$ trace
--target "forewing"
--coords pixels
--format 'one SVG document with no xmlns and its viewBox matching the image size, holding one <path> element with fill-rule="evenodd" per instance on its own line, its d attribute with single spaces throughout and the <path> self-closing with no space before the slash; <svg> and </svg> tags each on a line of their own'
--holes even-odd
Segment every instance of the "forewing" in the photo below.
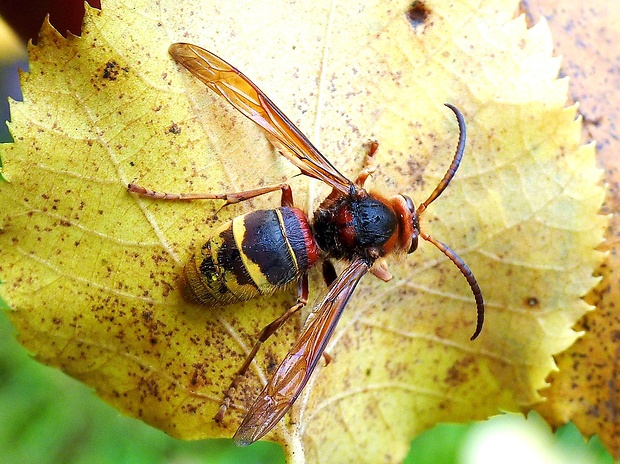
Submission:
<svg viewBox="0 0 620 464">
<path fill-rule="evenodd" d="M 305 329 L 275 372 L 272 378 L 251 406 L 232 439 L 239 445 L 248 445 L 261 438 L 286 414 L 305 386 L 322 355 L 346 304 L 360 280 L 369 270 L 369 265 L 365 260 L 359 259 L 352 263 L 334 282 L 322 300 L 315 306 Z"/>
<path fill-rule="evenodd" d="M 299 168 L 303 174 L 319 179 L 344 193 L 349 193 L 352 183 L 337 170 L 312 144 L 307 138 L 277 107 L 264 93 L 241 72 L 214 54 L 195 45 L 184 43 L 175 43 L 170 46 L 169 52 L 173 58 L 214 91 L 224 98 L 244 115 L 260 126 L 278 141 L 277 147 L 283 155 Z"/>
</svg>

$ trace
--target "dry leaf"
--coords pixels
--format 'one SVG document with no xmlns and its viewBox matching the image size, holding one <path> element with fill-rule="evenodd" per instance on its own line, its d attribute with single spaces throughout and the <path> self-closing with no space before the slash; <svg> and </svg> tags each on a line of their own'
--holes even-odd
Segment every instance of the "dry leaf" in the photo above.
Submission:
<svg viewBox="0 0 620 464">
<path fill-rule="evenodd" d="M 557 426 L 572 420 L 586 436 L 597 434 L 617 460 L 620 456 L 620 433 L 617 375 L 620 349 L 619 322 L 620 281 L 618 274 L 620 263 L 619 237 L 620 219 L 616 213 L 611 219 L 606 236 L 605 250 L 610 250 L 606 260 L 596 273 L 602 276 L 601 282 L 586 297 L 586 301 L 596 306 L 597 310 L 587 314 L 576 328 L 588 331 L 571 349 L 557 357 L 559 369 L 550 379 L 552 387 L 542 393 L 549 400 L 537 408 L 553 426 Z M 599 161 L 605 168 L 604 180 L 609 187 L 603 212 L 612 213 L 620 212 L 620 171 L 618 161 L 620 146 L 618 127 L 620 119 L 620 78 L 618 74 L 620 31 L 616 24 L 620 14 L 620 3 L 595 0 L 586 4 L 549 1 L 530 2 L 530 12 L 535 18 L 543 14 L 548 17 L 554 35 L 556 51 L 564 56 L 563 73 L 571 78 L 571 97 L 580 103 L 579 110 L 584 117 L 583 139 L 596 141 Z"/>
<path fill-rule="evenodd" d="M 302 320 L 291 322 L 258 353 L 257 364 L 237 393 L 223 428 L 212 422 L 223 393 L 260 329 L 295 301 L 293 291 L 221 309 L 202 308 L 184 303 L 176 284 L 182 264 L 223 220 L 251 209 L 278 205 L 277 195 L 218 211 L 218 202 L 159 202 L 133 197 L 124 188 L 132 180 L 161 191 L 235 191 L 292 178 L 297 171 L 272 148 L 262 133 L 170 60 L 166 50 L 173 41 L 193 42 L 213 51 L 242 69 L 275 101 L 341 171 L 352 177 L 363 167 L 366 140 L 380 140 L 374 185 L 389 193 L 404 193 L 421 202 L 444 175 L 459 136 L 453 116 L 442 104 L 450 101 L 462 110 L 468 123 L 468 145 L 463 163 L 448 190 L 425 214 L 423 228 L 455 249 L 476 273 L 487 302 L 487 321 L 480 339 L 469 342 L 475 323 L 475 306 L 469 288 L 457 269 L 429 244 L 391 267 L 395 279 L 387 284 L 367 276 L 353 297 L 328 348 L 333 363 L 319 368 L 289 415 L 267 437 L 282 443 L 295 462 L 400 461 L 412 437 L 439 422 L 483 419 L 501 410 L 526 409 L 542 399 L 538 392 L 555 365 L 552 356 L 570 346 L 578 335 L 570 328 L 589 307 L 579 298 L 597 282 L 590 274 L 603 257 L 593 249 L 600 243 L 606 220 L 597 214 L 603 196 L 591 146 L 581 147 L 574 107 L 565 109 L 567 82 L 556 78 L 560 60 L 551 57 L 551 41 L 545 21 L 528 30 L 522 17 L 512 19 L 517 3 L 504 0 L 473 5 L 465 2 L 311 4 L 246 4 L 243 9 L 226 4 L 137 2 L 132 8 L 115 0 L 103 3 L 103 12 L 88 9 L 82 37 L 63 39 L 46 23 L 37 46 L 30 48 L 31 71 L 21 79 L 25 102 L 12 104 L 14 144 L 2 146 L 3 175 L 9 182 L 0 185 L 0 272 L 2 297 L 11 305 L 22 343 L 44 363 L 55 365 L 96 388 L 100 396 L 123 411 L 183 439 L 231 436 L 248 404 L 295 339 Z M 328 190 L 318 182 L 298 177 L 290 179 L 298 206 L 311 210 Z M 314 275 L 311 297 L 321 292 L 320 278 Z"/>
</svg>

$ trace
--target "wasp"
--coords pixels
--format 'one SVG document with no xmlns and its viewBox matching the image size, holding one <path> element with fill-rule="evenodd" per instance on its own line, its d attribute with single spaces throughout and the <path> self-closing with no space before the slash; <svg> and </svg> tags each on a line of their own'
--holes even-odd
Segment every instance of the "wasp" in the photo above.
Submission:
<svg viewBox="0 0 620 464">
<path fill-rule="evenodd" d="M 127 190 L 143 196 L 165 200 L 225 200 L 224 206 L 276 191 L 281 191 L 281 206 L 273 209 L 253 211 L 235 218 L 219 227 L 184 266 L 182 290 L 189 301 L 210 306 L 224 305 L 271 293 L 297 281 L 297 303 L 261 331 L 256 343 L 232 382 L 214 420 L 221 421 L 230 402 L 231 392 L 247 370 L 262 343 L 291 316 L 308 303 L 308 271 L 319 261 L 323 261 L 323 274 L 329 289 L 315 304 L 300 335 L 267 384 L 249 408 L 233 438 L 238 445 L 247 445 L 259 439 L 272 429 L 291 407 L 302 391 L 322 356 L 329 360 L 324 351 L 344 309 L 363 276 L 370 272 L 385 282 L 392 278 L 384 258 L 389 255 L 412 253 L 417 249 L 419 237 L 433 244 L 460 269 L 472 290 L 477 307 L 477 322 L 472 341 L 480 334 L 484 319 L 484 303 L 481 290 L 471 270 L 455 252 L 420 229 L 420 215 L 447 187 L 459 167 L 465 149 L 466 127 L 462 113 L 452 104 L 445 104 L 457 117 L 460 135 L 455 155 L 445 175 L 426 201 L 416 207 L 409 196 L 400 194 L 389 197 L 364 189 L 364 183 L 374 170 L 367 165 L 353 182 L 339 172 L 265 94 L 241 72 L 211 52 L 192 44 L 176 43 L 169 47 L 170 55 L 191 73 L 265 131 L 276 148 L 305 175 L 325 183 L 333 189 L 314 213 L 312 220 L 301 210 L 295 207 L 290 185 L 282 183 L 234 193 L 164 193 L 151 190 L 132 182 Z M 330 260 L 342 260 L 349 264 L 338 276 Z M 377 150 L 377 144 L 372 142 L 370 152 Z"/>
</svg>

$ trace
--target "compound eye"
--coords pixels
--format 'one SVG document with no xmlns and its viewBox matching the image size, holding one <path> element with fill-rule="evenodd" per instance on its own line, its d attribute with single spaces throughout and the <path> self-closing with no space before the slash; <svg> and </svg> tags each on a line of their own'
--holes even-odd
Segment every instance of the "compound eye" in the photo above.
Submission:
<svg viewBox="0 0 620 464">
<path fill-rule="evenodd" d="M 409 251 L 408 249 L 408 254 L 412 253 L 417 250 L 418 244 L 418 235 L 415 235 L 412 240 L 412 241 Z"/>
<path fill-rule="evenodd" d="M 406 196 L 407 195 L 402 195 L 402 196 L 405 200 L 407 206 L 412 213 L 415 212 L 415 206 L 413 202 L 410 197 Z"/>
</svg>

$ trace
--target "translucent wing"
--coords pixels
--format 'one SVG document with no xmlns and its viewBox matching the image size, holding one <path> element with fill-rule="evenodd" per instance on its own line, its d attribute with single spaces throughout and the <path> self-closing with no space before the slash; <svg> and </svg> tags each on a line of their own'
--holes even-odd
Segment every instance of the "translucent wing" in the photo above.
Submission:
<svg viewBox="0 0 620 464">
<path fill-rule="evenodd" d="M 276 106 L 264 93 L 241 72 L 214 54 L 195 45 L 184 43 L 175 43 L 170 46 L 169 52 L 174 59 L 185 67 L 194 75 L 243 114 L 261 127 L 278 141 L 282 154 L 300 169 L 304 174 L 322 181 L 344 193 L 349 193 L 352 183 L 337 170 L 312 144 L 307 138 Z"/>
<path fill-rule="evenodd" d="M 315 306 L 308 324 L 298 339 L 275 372 L 272 378 L 249 409 L 233 438 L 236 444 L 243 446 L 250 444 L 264 436 L 288 411 L 303 389 L 321 357 L 345 306 L 361 278 L 367 273 L 370 267 L 364 259 L 358 259 L 350 264 L 348 268 L 338 277 L 322 300 Z"/>
</svg>

